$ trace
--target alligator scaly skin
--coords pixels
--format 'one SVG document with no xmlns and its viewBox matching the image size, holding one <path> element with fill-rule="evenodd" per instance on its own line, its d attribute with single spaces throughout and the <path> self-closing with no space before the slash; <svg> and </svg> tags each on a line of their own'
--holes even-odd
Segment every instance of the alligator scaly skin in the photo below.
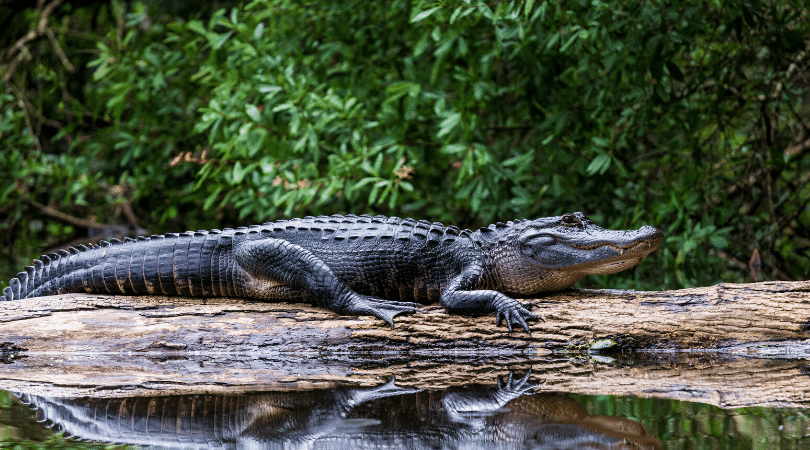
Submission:
<svg viewBox="0 0 810 450">
<path fill-rule="evenodd" d="M 661 232 L 649 226 L 633 231 L 603 230 L 578 213 L 555 217 L 495 224 L 475 231 L 424 221 L 378 216 L 325 216 L 281 221 L 243 228 L 166 234 L 134 239 L 102 241 L 99 246 L 71 248 L 41 257 L 10 281 L 10 286 L 3 291 L 3 301 L 77 292 L 109 294 L 147 294 L 204 297 L 244 297 L 275 301 L 311 301 L 340 314 L 377 316 L 392 326 L 395 315 L 414 311 L 418 305 L 439 301 L 449 313 L 474 314 L 496 312 L 498 324 L 504 318 L 509 329 L 516 323 L 528 332 L 527 319 L 538 319 L 511 296 L 563 289 L 590 273 L 612 273 L 636 265 L 659 245 Z"/>
</svg>

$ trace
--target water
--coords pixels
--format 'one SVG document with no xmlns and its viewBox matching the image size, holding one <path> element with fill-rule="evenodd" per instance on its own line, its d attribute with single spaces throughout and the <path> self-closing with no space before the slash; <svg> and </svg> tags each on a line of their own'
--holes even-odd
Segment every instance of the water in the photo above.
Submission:
<svg viewBox="0 0 810 450">
<path fill-rule="evenodd" d="M 66 397 L 0 391 L 0 446 L 10 446 L 21 443 L 28 447 L 99 448 L 85 440 L 160 448 L 396 448 L 659 449 L 810 449 L 810 409 L 795 407 L 761 407 L 723 408 L 698 402 L 631 396 L 573 394 L 549 391 L 529 372 L 508 371 L 500 376 L 483 371 L 478 379 L 486 382 L 440 388 L 419 386 L 390 379 L 365 386 L 337 383 L 329 387 L 257 390 L 230 388 L 222 392 L 170 395 L 136 389 L 109 389 L 105 395 Z"/>
</svg>

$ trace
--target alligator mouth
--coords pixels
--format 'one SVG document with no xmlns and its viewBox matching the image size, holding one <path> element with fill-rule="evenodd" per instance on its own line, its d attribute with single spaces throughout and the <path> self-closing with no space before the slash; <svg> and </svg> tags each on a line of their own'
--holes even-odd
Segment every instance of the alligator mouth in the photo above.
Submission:
<svg viewBox="0 0 810 450">
<path fill-rule="evenodd" d="M 616 252 L 621 256 L 625 254 L 632 254 L 645 251 L 654 247 L 657 242 L 653 241 L 642 241 L 626 247 L 617 246 L 612 244 L 604 244 L 590 248 L 579 248 L 582 250 L 591 250 L 599 248 L 609 248 Z"/>
<path fill-rule="evenodd" d="M 608 243 L 601 243 L 588 246 L 574 245 L 562 242 L 572 248 L 583 251 L 591 251 L 599 249 L 610 249 L 622 256 L 626 254 L 633 254 L 655 248 L 659 242 L 658 240 L 643 240 L 627 246 L 620 246 Z"/>
<path fill-rule="evenodd" d="M 587 246 L 570 246 L 578 251 L 599 253 L 600 257 L 583 263 L 577 266 L 570 267 L 571 270 L 580 271 L 589 274 L 609 274 L 618 272 L 637 265 L 659 246 L 661 240 L 653 238 L 651 239 L 643 239 L 625 246 L 608 243 L 603 243 Z"/>
</svg>

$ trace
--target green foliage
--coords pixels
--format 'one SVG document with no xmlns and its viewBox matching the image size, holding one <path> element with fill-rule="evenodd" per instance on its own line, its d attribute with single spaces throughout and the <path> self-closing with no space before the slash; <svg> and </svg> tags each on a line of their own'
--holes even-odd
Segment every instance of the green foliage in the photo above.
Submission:
<svg viewBox="0 0 810 450">
<path fill-rule="evenodd" d="M 647 432 L 661 441 L 663 448 L 716 449 L 764 448 L 771 449 L 807 449 L 808 437 L 804 431 L 810 423 L 807 409 L 754 407 L 723 409 L 713 405 L 683 401 L 648 398 L 623 397 L 608 395 L 573 395 L 592 416 L 602 415 L 623 417 L 641 424 Z"/>
<path fill-rule="evenodd" d="M 191 14 L 169 10 L 160 2 L 60 7 L 48 18 L 55 37 L 30 51 L 36 60 L 26 69 L 15 63 L 14 42 L 38 24 L 44 12 L 29 10 L 21 29 L 2 40 L 6 83 L 0 127 L 3 229 L 10 266 L 42 249 L 80 237 L 87 223 L 60 216 L 54 228 L 53 208 L 75 218 L 160 232 L 254 223 L 283 217 L 330 213 L 378 213 L 430 219 L 467 226 L 581 210 L 607 228 L 635 228 L 647 222 L 663 229 L 667 242 L 639 271 L 587 280 L 585 285 L 655 289 L 749 280 L 747 263 L 757 248 L 765 279 L 804 278 L 810 269 L 810 150 L 807 115 L 807 46 L 810 30 L 799 2 L 643 2 L 639 1 L 413 2 L 400 0 L 361 6 L 347 0 L 309 4 L 282 0 L 256 0 L 243 6 Z"/>
<path fill-rule="evenodd" d="M 127 446 L 73 441 L 55 433 L 44 423 L 37 421 L 36 413 L 20 403 L 13 394 L 7 391 L 0 390 L 0 449 L 28 450 L 43 449 L 73 449 L 98 450 L 127 449 Z"/>
</svg>

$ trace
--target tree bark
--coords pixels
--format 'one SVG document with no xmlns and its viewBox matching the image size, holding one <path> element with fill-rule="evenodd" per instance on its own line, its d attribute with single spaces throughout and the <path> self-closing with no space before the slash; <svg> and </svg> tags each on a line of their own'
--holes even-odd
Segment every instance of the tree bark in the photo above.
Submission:
<svg viewBox="0 0 810 450">
<path fill-rule="evenodd" d="M 494 314 L 478 317 L 447 315 L 440 306 L 426 306 L 422 312 L 396 317 L 394 331 L 374 317 L 342 317 L 324 309 L 301 304 L 267 303 L 240 299 L 74 294 L 0 303 L 0 359 L 9 364 L 0 364 L 0 388 L 27 392 L 56 390 L 84 396 L 122 386 L 129 396 L 134 390 L 188 392 L 229 389 L 239 386 L 268 387 L 315 386 L 346 381 L 372 385 L 393 374 L 405 386 L 429 383 L 437 387 L 475 382 L 482 372 L 485 377 L 533 368 L 533 380 L 554 391 L 682 398 L 729 407 L 758 404 L 803 405 L 810 399 L 806 362 L 777 359 L 810 357 L 810 282 L 766 282 L 655 292 L 599 290 L 568 291 L 525 302 L 546 321 L 530 323 L 531 336 L 517 328 L 512 334 L 494 324 Z M 610 347 L 607 358 L 568 351 Z"/>
</svg>

